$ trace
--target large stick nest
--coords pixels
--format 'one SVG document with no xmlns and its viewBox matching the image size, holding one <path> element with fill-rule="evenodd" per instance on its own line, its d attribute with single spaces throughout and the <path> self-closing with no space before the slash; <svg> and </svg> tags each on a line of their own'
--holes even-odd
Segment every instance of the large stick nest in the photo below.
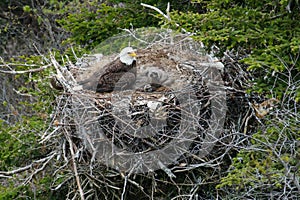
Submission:
<svg viewBox="0 0 300 200">
<path fill-rule="evenodd" d="M 191 38 L 184 35 L 171 36 L 169 35 L 158 42 L 154 42 L 142 48 L 137 48 L 137 77 L 136 84 L 129 90 L 117 90 L 110 93 L 96 93 L 95 90 L 101 68 L 116 58 L 117 54 L 106 55 L 96 54 L 85 58 L 84 62 L 80 62 L 70 67 L 70 71 L 65 72 L 57 67 L 60 75 L 57 79 L 64 79 L 59 81 L 65 91 L 63 105 L 60 109 L 58 120 L 62 124 L 68 124 L 68 130 L 72 138 L 77 138 L 80 144 L 76 144 L 86 152 L 91 162 L 98 162 L 122 171 L 131 172 L 145 172 L 163 168 L 170 177 L 172 173 L 165 167 L 171 164 L 186 166 L 191 156 L 198 161 L 209 155 L 213 155 L 216 151 L 212 152 L 220 136 L 224 137 L 226 124 L 231 126 L 230 120 L 225 119 L 227 109 L 226 102 L 226 91 L 232 100 L 239 98 L 239 104 L 244 101 L 244 106 L 228 108 L 234 111 L 230 117 L 236 121 L 236 117 L 244 121 L 240 128 L 246 130 L 250 116 L 246 101 L 243 100 L 244 94 L 241 89 L 248 75 L 235 66 L 228 71 L 221 62 L 211 55 L 205 53 L 201 44 L 194 42 Z M 158 78 L 154 81 L 150 76 L 155 72 Z M 238 73 L 240 78 L 235 78 Z"/>
</svg>

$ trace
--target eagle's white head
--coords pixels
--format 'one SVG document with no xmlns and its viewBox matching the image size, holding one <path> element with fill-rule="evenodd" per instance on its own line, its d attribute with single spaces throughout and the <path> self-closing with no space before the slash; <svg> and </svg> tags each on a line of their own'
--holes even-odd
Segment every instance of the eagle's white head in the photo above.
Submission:
<svg viewBox="0 0 300 200">
<path fill-rule="evenodd" d="M 123 49 L 122 50 L 119 55 L 121 62 L 127 65 L 131 65 L 135 59 L 136 55 L 136 54 L 133 48 L 131 47 L 127 47 Z"/>
</svg>

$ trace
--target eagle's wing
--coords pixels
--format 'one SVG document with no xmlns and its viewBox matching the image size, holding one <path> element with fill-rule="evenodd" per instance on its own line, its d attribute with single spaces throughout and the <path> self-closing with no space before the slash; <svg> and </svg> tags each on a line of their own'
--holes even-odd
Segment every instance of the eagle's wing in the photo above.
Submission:
<svg viewBox="0 0 300 200">
<path fill-rule="evenodd" d="M 113 90 L 117 90 L 128 89 L 135 82 L 136 76 L 136 62 L 134 61 L 132 65 L 126 65 L 121 62 L 118 60 L 115 61 L 117 62 L 113 62 L 108 65 L 104 67 L 104 72 L 99 78 L 98 84 L 97 85 L 96 92 L 112 92 Z"/>
<path fill-rule="evenodd" d="M 96 91 L 97 86 L 99 81 L 99 77 L 103 76 L 108 73 L 113 73 L 116 68 L 115 66 L 117 65 L 118 61 L 119 60 L 115 60 L 113 61 L 112 61 L 100 68 L 98 64 L 98 67 L 97 65 L 94 71 L 89 77 L 82 80 L 78 82 L 81 86 L 82 84 L 83 89 Z"/>
</svg>

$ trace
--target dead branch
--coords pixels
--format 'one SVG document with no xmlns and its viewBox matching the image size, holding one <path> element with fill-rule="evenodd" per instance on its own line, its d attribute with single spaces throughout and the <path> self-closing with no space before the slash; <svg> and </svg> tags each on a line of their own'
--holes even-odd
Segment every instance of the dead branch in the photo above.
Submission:
<svg viewBox="0 0 300 200">
<path fill-rule="evenodd" d="M 34 69 L 24 70 L 17 71 L 13 70 L 13 69 L 9 71 L 5 70 L 0 70 L 0 73 L 11 74 L 15 75 L 17 74 L 21 74 L 30 73 L 42 71 L 46 69 L 47 68 L 52 66 L 52 64 L 47 64 L 49 65 L 45 65 L 39 68 Z M 22 66 L 31 66 L 33 65 L 29 65 L 25 64 Z M 4 64 L 6 65 L 2 65 L 6 67 L 9 65 Z"/>
<path fill-rule="evenodd" d="M 52 152 L 52 154 L 44 158 L 37 160 L 34 161 L 29 165 L 15 169 L 16 170 L 6 171 L 0 171 L 0 175 L 2 175 L 9 176 L 14 175 L 27 170 L 34 168 L 34 166 L 38 164 L 43 163 L 43 166 L 36 171 L 31 175 L 31 177 L 35 175 L 38 172 L 44 169 L 45 167 L 54 156 L 58 154 L 56 152 Z"/>
</svg>

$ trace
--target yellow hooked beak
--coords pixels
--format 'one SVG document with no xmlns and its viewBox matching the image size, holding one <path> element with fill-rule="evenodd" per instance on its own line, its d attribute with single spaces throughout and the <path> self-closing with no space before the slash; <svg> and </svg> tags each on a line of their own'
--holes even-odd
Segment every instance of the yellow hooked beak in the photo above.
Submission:
<svg viewBox="0 0 300 200">
<path fill-rule="evenodd" d="M 136 57 L 137 56 L 135 52 L 130 52 L 129 55 L 133 57 Z"/>
</svg>

